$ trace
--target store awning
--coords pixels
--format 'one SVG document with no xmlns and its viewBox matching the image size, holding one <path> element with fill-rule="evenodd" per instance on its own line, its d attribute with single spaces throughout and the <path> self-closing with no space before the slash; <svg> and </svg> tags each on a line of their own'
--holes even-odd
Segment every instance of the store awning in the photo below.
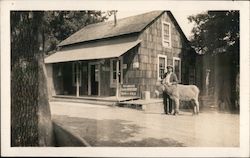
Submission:
<svg viewBox="0 0 250 158">
<path fill-rule="evenodd" d="M 67 47 L 45 58 L 45 63 L 53 63 L 66 62 L 73 61 L 86 60 L 101 59 L 118 57 L 125 53 L 140 43 L 142 41 L 135 38 L 122 38 L 118 39 L 115 39 L 98 42 L 93 42 L 76 46 Z"/>
</svg>

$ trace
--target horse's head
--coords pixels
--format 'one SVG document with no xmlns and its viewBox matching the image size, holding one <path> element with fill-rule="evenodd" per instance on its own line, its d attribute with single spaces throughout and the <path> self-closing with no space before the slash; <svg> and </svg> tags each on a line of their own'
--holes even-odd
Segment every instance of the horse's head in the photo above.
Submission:
<svg viewBox="0 0 250 158">
<path fill-rule="evenodd" d="M 158 98 L 161 93 L 162 95 L 165 90 L 166 89 L 164 85 L 162 83 L 160 86 L 159 84 L 156 88 L 155 93 Z"/>
</svg>

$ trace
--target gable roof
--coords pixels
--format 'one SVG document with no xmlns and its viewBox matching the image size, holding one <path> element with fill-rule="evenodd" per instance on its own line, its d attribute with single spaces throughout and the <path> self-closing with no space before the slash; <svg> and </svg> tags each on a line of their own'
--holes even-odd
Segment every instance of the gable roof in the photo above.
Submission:
<svg viewBox="0 0 250 158">
<path fill-rule="evenodd" d="M 172 21 L 177 28 L 180 32 L 180 33 L 182 36 L 183 38 L 184 36 L 184 40 L 188 43 L 190 42 L 187 38 L 180 26 L 175 18 L 171 12 L 172 11 L 166 11 L 170 14 L 168 14 L 173 21 Z"/>
<path fill-rule="evenodd" d="M 113 21 L 102 22 L 86 26 L 67 38 L 61 42 L 58 46 L 63 46 L 82 42 L 100 39 L 106 38 L 123 35 L 127 34 L 136 33 L 140 32 L 146 27 L 154 20 L 161 15 L 164 11 L 154 11 L 142 14 L 121 19 L 118 19 L 115 27 Z"/>
</svg>

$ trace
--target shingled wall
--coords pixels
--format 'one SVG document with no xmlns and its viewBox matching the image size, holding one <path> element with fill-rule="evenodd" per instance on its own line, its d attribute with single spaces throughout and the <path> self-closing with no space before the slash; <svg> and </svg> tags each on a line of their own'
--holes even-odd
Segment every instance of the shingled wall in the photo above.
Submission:
<svg viewBox="0 0 250 158">
<path fill-rule="evenodd" d="M 184 53 L 185 49 L 184 50 L 185 44 L 184 40 L 181 36 L 176 26 L 174 25 L 173 21 L 166 11 L 164 14 L 163 14 L 158 18 L 141 33 L 139 37 L 142 41 L 140 46 L 138 50 L 138 60 L 140 64 L 139 68 L 135 73 L 135 79 L 138 80 L 138 87 L 140 92 L 146 91 L 150 91 L 151 93 L 151 97 L 154 97 L 154 92 L 156 88 L 156 85 L 159 84 L 159 80 L 157 80 L 157 68 L 158 54 L 166 55 L 167 57 L 167 64 L 173 64 L 173 57 L 177 57 L 182 58 L 182 53 Z M 163 47 L 162 42 L 162 21 L 165 21 L 171 24 L 171 48 L 169 48 Z M 183 67 L 182 70 L 183 72 Z"/>
</svg>

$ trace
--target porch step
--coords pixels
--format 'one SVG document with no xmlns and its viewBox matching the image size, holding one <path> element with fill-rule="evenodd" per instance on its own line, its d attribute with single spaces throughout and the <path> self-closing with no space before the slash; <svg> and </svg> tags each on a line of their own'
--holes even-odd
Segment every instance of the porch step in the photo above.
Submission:
<svg viewBox="0 0 250 158">
<path fill-rule="evenodd" d="M 67 102 L 82 103 L 91 104 L 98 105 L 102 105 L 113 106 L 117 103 L 116 102 L 106 101 L 100 101 L 94 100 L 82 99 L 78 98 L 80 99 L 72 98 L 66 98 L 54 97 L 50 100 L 52 101 Z"/>
<path fill-rule="evenodd" d="M 113 96 L 111 97 L 79 97 L 71 96 L 57 95 L 52 97 L 51 101 L 60 101 L 71 102 L 84 103 L 88 104 L 103 105 L 114 106 L 121 102 L 133 100 L 136 100 L 140 98 L 136 97 L 121 97 L 117 98 Z"/>
<path fill-rule="evenodd" d="M 145 100 L 139 99 L 137 100 L 133 100 L 121 102 L 118 105 L 119 107 L 132 108 L 132 109 L 141 110 L 147 113 L 164 113 L 163 102 L 163 100 L 161 99 L 153 99 Z"/>
</svg>

